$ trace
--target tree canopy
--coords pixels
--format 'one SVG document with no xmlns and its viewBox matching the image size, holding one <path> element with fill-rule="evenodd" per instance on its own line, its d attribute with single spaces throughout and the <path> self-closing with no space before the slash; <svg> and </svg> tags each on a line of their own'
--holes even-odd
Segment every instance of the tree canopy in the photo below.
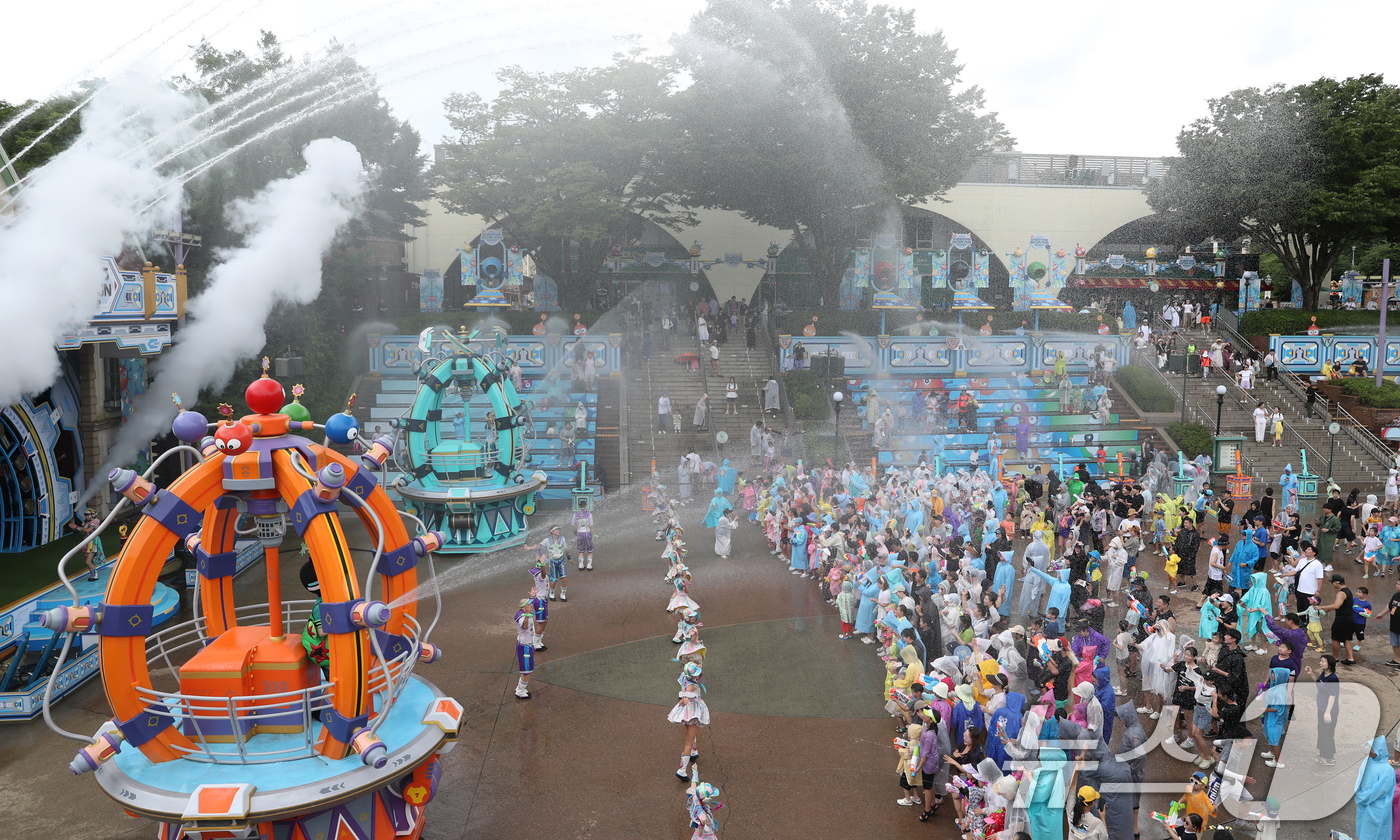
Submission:
<svg viewBox="0 0 1400 840">
<path fill-rule="evenodd" d="M 983 92 L 977 87 L 958 87 L 961 68 L 941 32 L 918 32 L 913 12 L 856 0 L 776 0 L 761 4 L 740 0 L 712 0 L 675 42 L 678 59 L 694 83 L 677 96 L 676 119 L 685 138 L 664 157 L 663 168 L 692 206 L 733 209 L 752 221 L 793 232 L 828 300 L 833 300 L 859 225 L 899 231 L 900 205 L 934 199 L 954 185 L 979 154 L 1011 144 L 996 114 L 983 112 Z"/>
<path fill-rule="evenodd" d="M 1208 115 L 1193 122 L 1178 135 L 1179 157 L 1170 160 L 1168 174 L 1147 187 L 1148 202 L 1158 212 L 1177 212 L 1225 237 L 1250 237 L 1255 247 L 1273 253 L 1302 288 L 1306 309 L 1316 309 L 1324 281 L 1351 244 L 1400 236 L 1400 88 L 1385 84 L 1380 76 L 1370 75 L 1338 81 L 1326 77 L 1298 87 L 1245 88 L 1209 102 Z"/>
<path fill-rule="evenodd" d="M 512 240 L 532 249 L 538 266 L 558 280 L 565 299 L 576 301 L 589 292 L 613 246 L 637 239 L 643 219 L 674 230 L 691 218 L 678 204 L 656 166 L 657 151 L 675 140 L 669 109 L 676 74 L 669 61 L 646 61 L 635 51 L 617 55 L 610 65 L 555 73 L 530 73 L 512 65 L 496 74 L 505 88 L 490 104 L 475 94 L 455 94 L 446 100 L 447 117 L 458 137 L 441 145 L 434 171 L 440 201 L 452 212 L 476 215 L 503 229 Z M 568 247 L 577 243 L 578 271 L 572 271 Z"/>
</svg>

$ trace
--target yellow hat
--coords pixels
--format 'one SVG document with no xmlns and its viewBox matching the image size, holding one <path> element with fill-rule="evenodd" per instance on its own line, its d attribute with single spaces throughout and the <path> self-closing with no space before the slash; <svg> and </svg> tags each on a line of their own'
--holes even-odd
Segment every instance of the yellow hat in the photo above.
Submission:
<svg viewBox="0 0 1400 840">
<path fill-rule="evenodd" d="M 1099 794 L 1093 787 L 1085 785 L 1079 788 L 1077 794 L 1080 799 L 1087 803 L 1095 800 L 1099 798 Z"/>
</svg>

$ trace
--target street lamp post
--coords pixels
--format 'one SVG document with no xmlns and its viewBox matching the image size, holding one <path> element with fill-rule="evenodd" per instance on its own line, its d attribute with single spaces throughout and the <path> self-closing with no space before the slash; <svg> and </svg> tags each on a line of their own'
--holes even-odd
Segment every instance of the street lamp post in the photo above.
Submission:
<svg viewBox="0 0 1400 840">
<path fill-rule="evenodd" d="M 1330 439 L 1329 453 L 1328 482 L 1332 482 L 1333 472 L 1333 458 L 1335 451 L 1335 444 L 1336 436 L 1341 430 L 1340 424 L 1333 420 L 1327 427 Z"/>
<path fill-rule="evenodd" d="M 1190 354 L 1183 348 L 1182 352 L 1183 358 L 1183 385 L 1181 395 L 1181 421 L 1184 425 L 1187 421 L 1187 386 L 1189 374 L 1189 364 Z"/>
<path fill-rule="evenodd" d="M 835 415 L 833 464 L 838 465 L 840 460 L 839 447 L 840 423 L 840 412 L 844 398 L 844 394 L 840 390 L 836 390 L 831 394 Z"/>
<path fill-rule="evenodd" d="M 1215 434 L 1219 436 L 1221 429 L 1221 413 L 1227 389 L 1223 384 L 1216 387 L 1217 401 L 1217 420 Z"/>
</svg>

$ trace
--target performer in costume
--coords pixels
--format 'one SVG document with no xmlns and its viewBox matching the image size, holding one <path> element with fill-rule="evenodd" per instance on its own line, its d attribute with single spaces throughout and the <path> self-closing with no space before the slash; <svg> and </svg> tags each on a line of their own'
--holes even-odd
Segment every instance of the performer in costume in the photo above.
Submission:
<svg viewBox="0 0 1400 840">
<path fill-rule="evenodd" d="M 668 721 L 684 725 L 686 731 L 680 765 L 676 773 L 677 777 L 685 780 L 689 778 L 689 763 L 698 757 L 697 735 L 699 727 L 710 725 L 710 713 L 701 695 L 706 690 L 701 680 L 703 669 L 698 662 L 687 662 L 678 679 L 679 686 L 678 701 L 668 714 Z"/>
<path fill-rule="evenodd" d="M 706 653 L 706 645 L 699 638 L 698 634 L 701 624 L 698 619 L 698 613 L 694 613 L 694 621 L 688 621 L 683 640 L 677 654 L 673 659 L 674 662 L 689 663 L 703 663 Z"/>
<path fill-rule="evenodd" d="M 535 615 L 535 632 L 533 642 L 535 650 L 544 650 L 543 637 L 548 622 L 548 595 L 551 589 L 546 572 L 546 563 L 542 560 L 537 560 L 535 564 L 530 570 L 533 581 L 533 587 L 531 592 Z"/>
<path fill-rule="evenodd" d="M 105 560 L 105 552 L 101 542 L 101 538 L 97 537 L 91 540 L 85 548 L 85 563 L 89 572 L 87 580 L 92 581 L 98 580 L 98 568 Z M 86 519 L 80 523 L 76 519 L 69 522 L 69 527 L 85 534 L 92 534 L 100 525 L 102 520 L 95 509 L 89 507 L 86 511 Z"/>
<path fill-rule="evenodd" d="M 300 578 L 303 586 L 316 598 L 302 633 L 302 643 L 310 659 L 318 665 L 324 673 L 328 670 L 328 651 L 326 643 L 326 635 L 322 627 L 320 587 L 313 562 L 308 559 L 300 569 Z"/>
<path fill-rule="evenodd" d="M 675 644 L 681 644 L 685 641 L 687 630 L 693 625 L 698 626 L 700 612 L 696 609 L 687 607 L 680 610 L 679 613 L 680 617 L 678 621 L 676 632 L 671 641 Z"/>
<path fill-rule="evenodd" d="M 667 607 L 668 613 L 687 607 L 698 610 L 698 605 L 688 594 L 688 590 L 692 577 L 690 570 L 686 568 L 682 573 L 676 576 L 672 582 L 676 590 Z"/>
<path fill-rule="evenodd" d="M 525 545 L 525 549 L 535 549 L 541 552 L 547 562 L 548 583 L 545 590 L 549 600 L 554 600 L 556 596 L 555 587 L 559 590 L 558 594 L 562 601 L 567 601 L 566 591 L 567 587 L 567 548 L 558 525 L 550 528 L 547 536 L 538 544 L 534 546 Z"/>
<path fill-rule="evenodd" d="M 717 799 L 718 792 L 711 784 L 695 782 L 687 791 L 687 807 L 693 832 L 691 840 L 717 840 L 717 823 L 712 812 L 724 807 Z"/>
<path fill-rule="evenodd" d="M 515 696 L 522 699 L 530 699 L 531 695 L 528 690 L 529 682 L 534 666 L 534 654 L 536 643 L 535 599 L 527 598 L 520 601 L 514 619 L 516 627 L 516 653 L 519 672 L 519 679 L 515 692 Z"/>
<path fill-rule="evenodd" d="M 593 540 L 593 520 L 591 511 L 581 510 L 574 513 L 572 519 L 572 526 L 576 536 L 576 547 L 579 554 L 579 570 L 592 570 L 594 545 Z"/>
</svg>

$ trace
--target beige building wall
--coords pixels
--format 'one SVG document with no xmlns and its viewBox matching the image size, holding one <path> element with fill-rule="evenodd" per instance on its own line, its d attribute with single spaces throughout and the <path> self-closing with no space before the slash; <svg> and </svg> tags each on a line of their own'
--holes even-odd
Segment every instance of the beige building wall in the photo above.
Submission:
<svg viewBox="0 0 1400 840">
<path fill-rule="evenodd" d="M 415 239 L 405 243 L 405 270 L 416 276 L 431 268 L 446 274 L 447 269 L 457 257 L 457 249 L 464 247 L 488 226 L 481 217 L 457 215 L 448 212 L 436 199 L 428 201 L 424 208 L 427 214 L 421 226 L 405 225 L 405 233 Z"/>
<path fill-rule="evenodd" d="M 1141 189 L 1047 185 L 983 184 L 969 183 L 957 185 L 944 196 L 945 201 L 917 205 L 966 225 L 966 231 L 981 237 L 993 250 L 1004 266 L 1008 264 L 1007 255 L 1026 248 L 1032 235 L 1045 235 L 1049 240 L 1052 250 L 1072 253 L 1077 245 L 1087 250 L 1116 228 L 1153 213 Z"/>
</svg>

